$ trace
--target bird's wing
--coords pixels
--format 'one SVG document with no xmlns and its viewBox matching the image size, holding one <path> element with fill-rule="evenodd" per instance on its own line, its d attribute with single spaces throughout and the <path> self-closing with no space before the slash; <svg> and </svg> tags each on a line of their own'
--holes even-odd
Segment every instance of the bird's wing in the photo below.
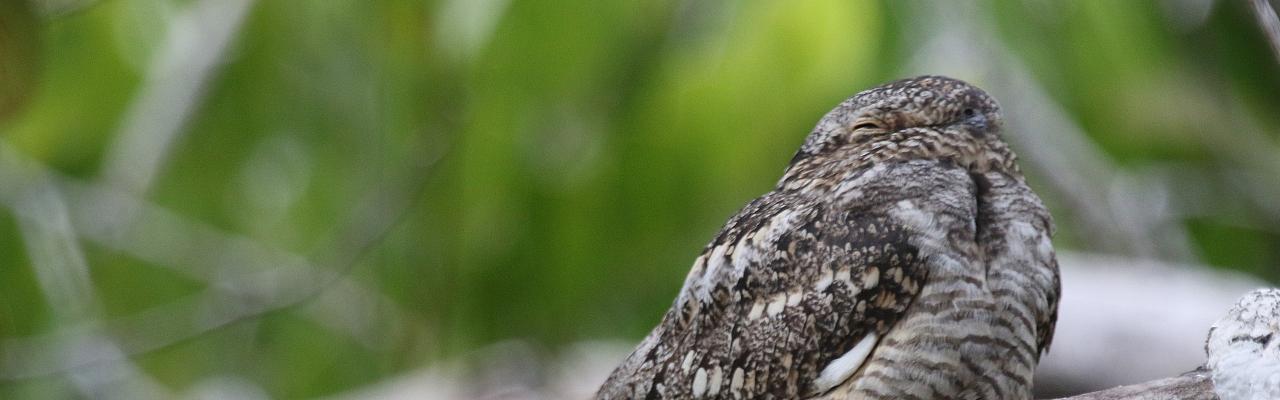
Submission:
<svg viewBox="0 0 1280 400">
<path fill-rule="evenodd" d="M 888 211 L 905 201 L 951 199 L 962 208 L 973 199 L 973 183 L 961 169 L 938 163 L 919 163 L 911 168 L 873 168 L 863 173 L 881 175 L 854 182 L 845 202 L 806 202 L 777 191 L 757 199 L 738 212 L 697 259 L 677 300 L 657 327 L 617 369 L 601 389 L 598 398 L 796 398 L 801 395 L 824 392 L 851 377 L 875 346 L 877 340 L 899 319 L 924 284 L 928 272 L 925 255 L 919 247 L 921 233 L 904 225 L 901 216 Z M 944 212 L 972 221 L 972 208 Z M 913 218 L 934 218 L 925 214 Z M 907 175 L 894 177 L 893 171 Z"/>
</svg>

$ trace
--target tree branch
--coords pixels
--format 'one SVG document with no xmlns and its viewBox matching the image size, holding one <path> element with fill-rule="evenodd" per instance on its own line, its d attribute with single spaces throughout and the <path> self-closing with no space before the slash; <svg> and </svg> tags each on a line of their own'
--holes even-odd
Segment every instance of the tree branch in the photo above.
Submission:
<svg viewBox="0 0 1280 400">
<path fill-rule="evenodd" d="M 1125 386 L 1064 398 L 1058 400 L 1152 400 L 1181 399 L 1194 400 L 1217 400 L 1218 398 L 1213 390 L 1213 385 L 1208 372 L 1203 370 L 1197 370 L 1181 376 L 1161 379 L 1138 384 Z"/>
<path fill-rule="evenodd" d="M 1280 370 L 1280 360 L 1271 341 L 1280 331 L 1280 289 L 1256 289 L 1242 296 L 1230 310 L 1209 329 L 1206 349 L 1208 360 L 1206 366 L 1180 376 L 1069 397 L 1061 400 L 1137 400 L 1178 399 L 1209 400 L 1268 399 L 1280 398 L 1280 385 L 1276 385 L 1274 371 Z"/>
</svg>

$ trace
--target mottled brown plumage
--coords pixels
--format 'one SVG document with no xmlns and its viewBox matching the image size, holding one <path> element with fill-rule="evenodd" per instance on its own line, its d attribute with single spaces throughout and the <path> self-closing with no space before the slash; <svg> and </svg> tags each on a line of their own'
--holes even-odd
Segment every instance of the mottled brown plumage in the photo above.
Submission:
<svg viewBox="0 0 1280 400">
<path fill-rule="evenodd" d="M 855 95 L 823 117 L 802 146 L 774 190 L 745 205 L 698 256 L 676 301 L 657 326 L 607 380 L 596 397 L 603 399 L 769 398 L 776 399 L 1030 399 L 1032 371 L 1051 339 L 1059 292 L 1058 269 L 1050 242 L 1051 220 L 1037 196 L 1026 186 L 1012 154 L 998 135 L 1002 117 L 995 101 L 981 90 L 952 78 L 929 76 L 893 82 Z"/>
</svg>

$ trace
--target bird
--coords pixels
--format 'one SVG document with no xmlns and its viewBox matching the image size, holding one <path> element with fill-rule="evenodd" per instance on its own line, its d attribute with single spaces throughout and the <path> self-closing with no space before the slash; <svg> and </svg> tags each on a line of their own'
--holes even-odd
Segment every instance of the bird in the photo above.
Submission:
<svg viewBox="0 0 1280 400">
<path fill-rule="evenodd" d="M 1000 105 L 986 92 L 964 81 L 942 76 L 921 76 L 894 81 L 855 94 L 824 115 L 804 140 L 773 189 L 750 202 L 733 215 L 696 258 L 674 302 L 658 324 L 612 372 L 595 395 L 599 399 L 1030 399 L 1034 368 L 1052 341 L 1061 287 L 1052 239 L 1053 221 L 1042 201 L 1029 187 L 1000 131 L 1003 125 Z"/>
<path fill-rule="evenodd" d="M 1222 319 L 1218 320 L 1210 329 L 1206 345 L 1208 360 L 1207 364 L 1216 394 L 1223 400 L 1267 400 L 1280 399 L 1280 288 L 1266 288 L 1253 291 L 1241 297 Z"/>
</svg>

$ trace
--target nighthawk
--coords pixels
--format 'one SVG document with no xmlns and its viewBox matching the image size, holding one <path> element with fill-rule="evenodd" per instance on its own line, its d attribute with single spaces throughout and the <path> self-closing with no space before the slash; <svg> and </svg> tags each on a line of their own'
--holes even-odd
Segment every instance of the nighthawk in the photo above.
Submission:
<svg viewBox="0 0 1280 400">
<path fill-rule="evenodd" d="M 939 76 L 925 76 L 892 82 L 855 94 L 824 116 L 813 129 L 773 190 L 754 200 L 733 216 L 697 257 L 674 304 L 660 322 L 611 375 L 597 393 L 597 399 L 1030 399 L 1033 369 L 1052 339 L 1060 291 L 1058 268 L 1051 242 L 1052 220 L 1039 198 L 1027 185 L 1011 151 L 999 135 L 1002 119 L 999 104 L 983 90 L 961 81 Z"/>
</svg>

